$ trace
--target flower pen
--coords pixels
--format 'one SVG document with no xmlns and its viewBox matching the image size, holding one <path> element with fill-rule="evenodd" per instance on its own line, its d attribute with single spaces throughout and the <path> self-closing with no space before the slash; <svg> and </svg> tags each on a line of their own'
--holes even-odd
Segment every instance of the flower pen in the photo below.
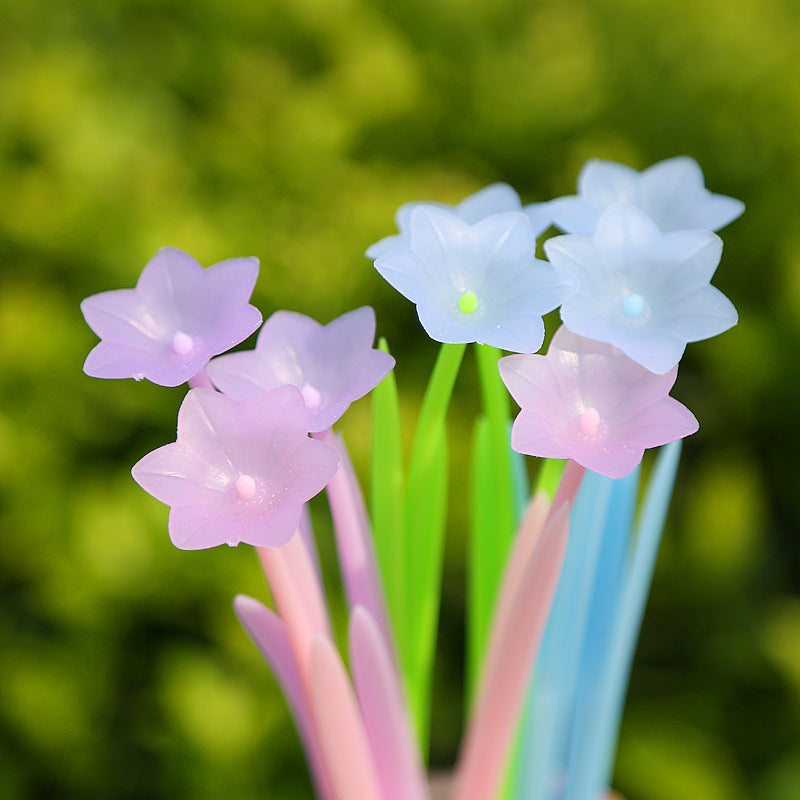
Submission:
<svg viewBox="0 0 800 800">
<path fill-rule="evenodd" d="M 177 440 L 143 457 L 132 470 L 137 483 L 170 508 L 168 528 L 173 543 L 184 550 L 245 543 L 256 547 L 276 608 L 239 594 L 235 612 L 281 683 L 305 748 L 316 793 L 321 800 L 432 800 L 425 765 L 432 708 L 431 684 L 448 494 L 447 410 L 467 344 L 475 345 L 482 410 L 474 425 L 467 635 L 467 720 L 463 746 L 446 789 L 448 800 L 595 800 L 608 794 L 628 676 L 679 459 L 680 440 L 699 428 L 693 413 L 670 395 L 686 344 L 720 334 L 738 321 L 732 303 L 710 283 L 722 253 L 716 230 L 742 213 L 740 202 L 708 192 L 696 162 L 680 156 L 639 172 L 621 165 L 591 160 L 578 177 L 578 195 L 526 206 L 506 183 L 489 186 L 455 206 L 414 202 L 399 209 L 396 233 L 368 248 L 378 273 L 415 305 L 423 329 L 442 346 L 424 397 L 407 464 L 391 355 L 384 340 L 375 348 L 376 319 L 370 307 L 358 308 L 325 325 L 295 312 L 277 311 L 262 326 L 255 349 L 225 354 L 258 328 L 262 315 L 249 303 L 259 264 L 252 258 L 232 259 L 205 269 L 184 252 L 164 247 L 146 267 L 135 289 L 106 292 L 83 301 L 84 316 L 101 339 L 83 368 L 94 377 L 146 379 L 163 385 L 190 387 L 178 413 Z M 348 615 L 346 659 L 336 648 L 307 502 L 325 488 L 328 496 Z M 375 390 L 369 508 L 343 440 L 333 428 L 352 402 Z M 638 512 L 639 465 L 646 449 L 660 447 Z M 542 356 L 546 315 L 559 307 L 562 323 Z M 546 261 L 536 258 L 536 242 L 551 224 L 565 232 L 545 242 Z M 527 481 L 526 455 L 543 459 L 534 488 Z M 521 409 L 511 427 L 506 390 Z"/>
</svg>

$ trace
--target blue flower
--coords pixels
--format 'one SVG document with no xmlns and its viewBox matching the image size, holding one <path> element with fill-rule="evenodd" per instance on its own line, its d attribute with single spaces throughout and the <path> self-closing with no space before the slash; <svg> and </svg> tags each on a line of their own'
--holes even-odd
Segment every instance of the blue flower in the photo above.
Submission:
<svg viewBox="0 0 800 800">
<path fill-rule="evenodd" d="M 418 206 L 427 205 L 451 211 L 469 225 L 473 225 L 491 215 L 512 212 L 524 212 L 529 218 L 533 228 L 532 235 L 535 240 L 553 223 L 549 205 L 545 202 L 529 205 L 523 208 L 519 195 L 510 185 L 503 183 L 494 183 L 467 197 L 455 206 L 439 203 L 408 202 L 399 207 L 395 216 L 395 221 L 400 233 L 382 239 L 370 246 L 365 253 L 367 257 L 374 260 L 391 250 L 406 249 L 410 246 L 410 235 L 409 228 L 411 212 Z"/>
<path fill-rule="evenodd" d="M 687 156 L 679 156 L 659 162 L 640 172 L 622 164 L 596 159 L 588 160 L 578 176 L 578 195 L 560 198 L 549 203 L 549 209 L 557 227 L 568 233 L 591 236 L 602 213 L 615 202 L 627 202 L 639 208 L 647 214 L 663 232 L 696 229 L 716 231 L 740 216 L 744 210 L 744 204 L 733 198 L 712 193 L 705 188 L 702 171 L 695 160 Z"/>
<path fill-rule="evenodd" d="M 376 260 L 375 268 L 391 285 L 416 305 L 421 324 L 432 339 L 445 343 L 481 343 L 516 352 L 535 352 L 542 344 L 544 333 L 542 315 L 560 305 L 575 289 L 573 279 L 556 272 L 551 265 L 534 257 L 533 231 L 529 218 L 523 213 L 494 214 L 471 226 L 454 213 L 430 205 L 421 205 L 410 210 L 407 248 L 387 251 Z"/>
<path fill-rule="evenodd" d="M 712 337 L 735 325 L 738 319 L 736 310 L 728 299 L 709 283 L 720 260 L 722 243 L 714 233 L 699 230 L 662 233 L 648 215 L 630 205 L 622 203 L 612 206 L 600 216 L 594 236 L 565 235 L 552 238 L 545 245 L 545 251 L 555 268 L 578 281 L 579 289 L 562 305 L 561 318 L 568 329 L 584 337 L 612 344 L 652 372 L 664 374 L 679 362 L 687 343 Z"/>
</svg>

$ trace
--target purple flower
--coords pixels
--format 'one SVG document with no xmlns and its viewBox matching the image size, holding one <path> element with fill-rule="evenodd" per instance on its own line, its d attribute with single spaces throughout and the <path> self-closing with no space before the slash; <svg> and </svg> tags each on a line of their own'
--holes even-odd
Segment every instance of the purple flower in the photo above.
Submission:
<svg viewBox="0 0 800 800">
<path fill-rule="evenodd" d="M 450 211 L 469 225 L 473 225 L 491 215 L 512 212 L 523 212 L 528 216 L 532 226 L 532 235 L 535 240 L 552 224 L 549 203 L 532 204 L 523 208 L 519 195 L 511 186 L 505 183 L 496 183 L 485 187 L 461 201 L 458 205 L 452 206 L 442 203 L 431 203 L 409 202 L 399 207 L 394 218 L 400 233 L 380 240 L 369 247 L 366 252 L 367 257 L 373 260 L 390 251 L 408 249 L 410 245 L 410 217 L 414 208 L 425 205 Z"/>
<path fill-rule="evenodd" d="M 698 230 L 663 233 L 645 213 L 627 204 L 619 203 L 609 208 L 600 218 L 593 238 L 571 235 L 554 237 L 545 243 L 545 251 L 556 269 L 578 281 L 579 290 L 564 301 L 560 314 L 564 324 L 575 333 L 612 344 L 653 372 L 664 373 L 678 363 L 688 343 L 712 337 L 735 325 L 738 319 L 736 310 L 726 296 L 709 283 L 721 258 L 722 242 L 714 233 Z"/>
<path fill-rule="evenodd" d="M 494 214 L 473 225 L 468 224 L 455 214 L 432 206 L 418 206 L 411 211 L 409 224 L 410 236 L 408 249 L 387 251 L 376 260 L 375 268 L 392 286 L 416 305 L 421 324 L 433 340 L 453 344 L 475 342 L 517 352 L 535 352 L 541 345 L 544 334 L 543 315 L 560 305 L 577 287 L 567 275 L 557 273 L 549 263 L 535 259 L 531 222 L 523 213 Z"/>
<path fill-rule="evenodd" d="M 335 450 L 306 436 L 308 413 L 300 393 L 295 387 L 283 387 L 263 395 L 249 405 L 241 405 L 214 390 L 191 389 L 179 410 L 177 440 L 146 455 L 132 469 L 133 478 L 150 494 L 170 507 L 169 530 L 171 541 L 181 549 L 202 549 L 225 543 L 233 546 L 241 542 L 257 546 L 280 547 L 288 542 L 298 526 L 303 504 L 323 489 L 338 468 L 339 457 Z"/>
<path fill-rule="evenodd" d="M 610 345 L 581 337 L 562 327 L 556 333 L 546 356 L 518 355 L 503 357 L 499 362 L 501 377 L 522 410 L 512 427 L 512 448 L 521 453 L 547 458 L 569 458 L 589 469 L 611 478 L 625 477 L 641 460 L 644 449 L 661 445 L 694 433 L 698 428 L 697 420 L 687 408 L 668 395 L 677 375 L 677 366 L 662 376 L 652 373 Z"/>
<path fill-rule="evenodd" d="M 611 205 L 618 202 L 630 203 L 645 212 L 663 232 L 694 229 L 714 231 L 723 227 L 738 217 L 744 210 L 744 204 L 733 198 L 712 193 L 705 188 L 702 171 L 695 160 L 687 156 L 679 156 L 659 162 L 640 172 L 622 164 L 596 159 L 588 160 L 578 176 L 578 195 L 564 197 L 551 201 L 550 208 L 555 224 L 565 232 L 591 236 L 602 213 Z"/>
<path fill-rule="evenodd" d="M 80 305 L 87 323 L 102 340 L 89 354 L 84 365 L 86 375 L 103 378 L 145 378 L 163 386 L 176 386 L 195 376 L 214 355 L 224 352 L 242 341 L 259 327 L 262 318 L 259 311 L 248 303 L 258 274 L 258 260 L 254 258 L 237 258 L 223 261 L 204 270 L 191 256 L 177 249 L 167 247 L 160 249 L 145 267 L 134 289 L 110 291 L 87 297 Z"/>
<path fill-rule="evenodd" d="M 260 331 L 255 350 L 233 353 L 214 359 L 208 366 L 208 375 L 219 389 L 241 403 L 248 403 L 264 393 L 280 386 L 291 384 L 299 388 L 310 413 L 308 431 L 318 432 L 328 429 L 342 416 L 350 404 L 368 393 L 391 371 L 395 362 L 389 354 L 373 348 L 376 323 L 373 309 L 365 306 L 340 316 L 325 326 L 308 317 L 294 312 L 280 311 L 271 316 Z"/>
</svg>

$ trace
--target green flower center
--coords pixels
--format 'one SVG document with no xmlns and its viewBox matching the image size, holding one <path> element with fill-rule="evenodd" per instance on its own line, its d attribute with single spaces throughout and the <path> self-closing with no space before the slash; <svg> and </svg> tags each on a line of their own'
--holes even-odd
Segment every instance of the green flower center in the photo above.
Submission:
<svg viewBox="0 0 800 800">
<path fill-rule="evenodd" d="M 478 299 L 476 294 L 469 290 L 462 295 L 458 302 L 458 307 L 460 311 L 466 314 L 471 314 L 478 308 Z"/>
</svg>

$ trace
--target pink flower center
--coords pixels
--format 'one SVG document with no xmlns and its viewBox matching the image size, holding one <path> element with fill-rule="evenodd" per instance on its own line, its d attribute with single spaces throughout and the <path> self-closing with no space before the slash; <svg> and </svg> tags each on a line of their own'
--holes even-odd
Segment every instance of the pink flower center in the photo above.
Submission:
<svg viewBox="0 0 800 800">
<path fill-rule="evenodd" d="M 579 427 L 581 432 L 584 436 L 591 437 L 597 434 L 601 420 L 599 412 L 593 407 L 589 407 L 578 417 Z"/>
<path fill-rule="evenodd" d="M 245 474 L 240 474 L 234 483 L 234 486 L 238 495 L 241 500 L 246 501 L 252 499 L 256 493 L 256 481 L 252 476 Z"/>
<path fill-rule="evenodd" d="M 322 401 L 322 395 L 314 386 L 306 382 L 300 389 L 306 406 L 311 411 L 316 410 L 320 405 Z"/>
<path fill-rule="evenodd" d="M 174 335 L 172 341 L 172 347 L 175 353 L 182 356 L 186 356 L 194 349 L 195 343 L 193 338 L 189 335 L 179 330 Z"/>
</svg>

